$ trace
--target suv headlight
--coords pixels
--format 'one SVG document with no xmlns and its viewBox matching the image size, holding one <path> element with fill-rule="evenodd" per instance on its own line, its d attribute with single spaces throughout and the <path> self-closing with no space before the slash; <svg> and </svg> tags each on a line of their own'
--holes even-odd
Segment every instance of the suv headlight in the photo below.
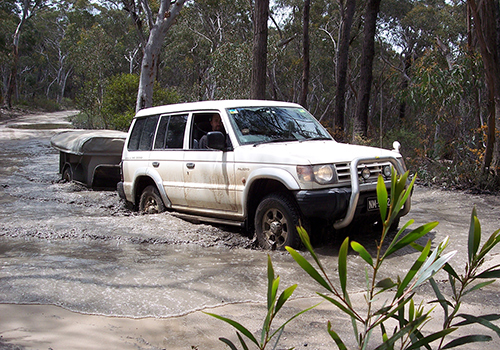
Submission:
<svg viewBox="0 0 500 350">
<path fill-rule="evenodd" d="M 387 179 L 391 178 L 392 173 L 392 169 L 391 165 L 384 165 L 382 169 L 383 176 Z"/>
<path fill-rule="evenodd" d="M 334 165 L 330 164 L 326 164 L 322 165 L 313 165 L 315 166 L 307 165 L 304 166 L 300 165 L 297 166 L 297 173 L 300 180 L 304 182 L 310 182 L 314 181 L 321 185 L 337 183 L 338 181 L 337 173 Z"/>
</svg>

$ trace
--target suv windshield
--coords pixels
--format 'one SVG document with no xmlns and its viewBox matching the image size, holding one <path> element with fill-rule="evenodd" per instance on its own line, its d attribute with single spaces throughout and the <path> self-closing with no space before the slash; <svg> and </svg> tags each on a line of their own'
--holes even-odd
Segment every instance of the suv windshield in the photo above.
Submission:
<svg viewBox="0 0 500 350">
<path fill-rule="evenodd" d="M 239 143 L 243 145 L 248 144 L 255 144 L 272 142 L 297 141 L 315 139 L 326 139 L 331 140 L 332 138 L 313 116 L 307 112 L 304 108 L 286 107 L 244 107 L 242 108 L 232 108 L 227 110 L 232 124 L 233 124 Z"/>
</svg>

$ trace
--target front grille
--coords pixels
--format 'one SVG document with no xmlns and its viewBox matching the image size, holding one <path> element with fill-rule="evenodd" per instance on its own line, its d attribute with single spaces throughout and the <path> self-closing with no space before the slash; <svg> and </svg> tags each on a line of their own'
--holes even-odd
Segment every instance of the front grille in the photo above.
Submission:
<svg viewBox="0 0 500 350">
<path fill-rule="evenodd" d="M 358 164 L 358 178 L 360 184 L 365 184 L 376 183 L 380 174 L 382 174 L 382 170 L 383 166 L 391 164 L 388 161 L 383 163 L 362 163 Z M 335 164 L 339 180 L 339 184 L 351 184 L 350 163 L 339 163 Z M 370 171 L 370 177 L 366 180 L 361 177 L 361 173 L 364 168 L 368 168 Z"/>
</svg>

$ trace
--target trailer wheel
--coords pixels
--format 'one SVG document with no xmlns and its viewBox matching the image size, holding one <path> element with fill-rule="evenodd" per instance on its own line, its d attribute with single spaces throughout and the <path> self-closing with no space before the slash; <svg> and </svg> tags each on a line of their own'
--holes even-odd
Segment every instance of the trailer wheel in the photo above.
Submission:
<svg viewBox="0 0 500 350">
<path fill-rule="evenodd" d="M 73 180 L 73 176 L 72 171 L 70 166 L 66 166 L 63 171 L 62 176 L 62 180 L 65 182 L 71 182 Z"/>
<path fill-rule="evenodd" d="M 150 185 L 145 188 L 142 193 L 140 198 L 139 205 L 139 212 L 146 214 L 154 214 L 163 212 L 165 209 L 164 205 L 158 190 L 155 186 Z"/>
</svg>

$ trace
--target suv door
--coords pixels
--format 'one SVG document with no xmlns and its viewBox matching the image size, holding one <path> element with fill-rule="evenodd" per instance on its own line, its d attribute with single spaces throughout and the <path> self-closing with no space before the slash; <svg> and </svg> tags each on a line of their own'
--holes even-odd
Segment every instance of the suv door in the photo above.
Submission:
<svg viewBox="0 0 500 350">
<path fill-rule="evenodd" d="M 207 113 L 194 113 L 192 119 L 190 141 L 190 149 L 185 152 L 184 165 L 183 170 L 186 202 L 190 209 L 211 210 L 215 212 L 235 212 L 237 208 L 235 201 L 234 153 L 231 147 L 226 151 L 209 149 L 200 149 L 199 147 L 201 138 L 207 133 L 213 129 L 210 123 L 212 117 L 217 114 L 220 118 L 220 113 L 216 112 Z"/>
<path fill-rule="evenodd" d="M 171 203 L 172 207 L 185 206 L 186 202 L 184 194 L 183 163 L 184 151 L 183 147 L 184 141 L 185 129 L 187 124 L 188 114 L 179 114 L 175 115 L 162 115 L 159 122 L 153 148 L 150 159 L 151 170 L 159 175 L 166 193 Z"/>
</svg>

